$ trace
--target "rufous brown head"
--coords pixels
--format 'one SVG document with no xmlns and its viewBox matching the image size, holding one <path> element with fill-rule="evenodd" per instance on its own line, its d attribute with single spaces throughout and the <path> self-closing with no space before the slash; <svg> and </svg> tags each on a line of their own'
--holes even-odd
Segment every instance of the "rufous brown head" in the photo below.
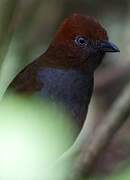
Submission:
<svg viewBox="0 0 130 180">
<path fill-rule="evenodd" d="M 61 68 L 67 68 L 78 69 L 84 71 L 94 71 L 97 66 L 99 65 L 103 58 L 106 52 L 119 52 L 119 50 L 117 46 L 110 42 L 109 42 L 107 33 L 106 31 L 95 18 L 78 14 L 73 14 L 73 15 L 66 19 L 65 20 L 58 30 L 52 43 L 48 50 L 52 53 L 53 57 L 55 57 L 55 64 Z"/>
</svg>

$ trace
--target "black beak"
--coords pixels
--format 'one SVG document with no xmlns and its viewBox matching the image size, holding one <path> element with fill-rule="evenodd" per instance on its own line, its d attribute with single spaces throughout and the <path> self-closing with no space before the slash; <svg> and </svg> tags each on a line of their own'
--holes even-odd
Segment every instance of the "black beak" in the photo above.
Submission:
<svg viewBox="0 0 130 180">
<path fill-rule="evenodd" d="M 113 43 L 108 41 L 100 41 L 98 45 L 98 49 L 99 51 L 108 52 L 120 52 L 119 48 Z"/>
</svg>

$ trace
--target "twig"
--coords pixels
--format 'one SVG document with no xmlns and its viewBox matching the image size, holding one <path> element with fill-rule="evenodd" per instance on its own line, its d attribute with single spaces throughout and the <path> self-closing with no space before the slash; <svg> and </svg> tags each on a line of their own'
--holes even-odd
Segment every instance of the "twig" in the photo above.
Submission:
<svg viewBox="0 0 130 180">
<path fill-rule="evenodd" d="M 95 93 L 101 92 L 102 90 L 107 89 L 112 85 L 116 83 L 120 80 L 120 81 L 122 80 L 126 82 L 129 82 L 126 80 L 128 80 L 130 68 L 130 63 L 129 63 L 124 66 L 116 66 L 103 69 L 96 73 L 95 80 L 95 85 L 94 87 Z"/>
</svg>

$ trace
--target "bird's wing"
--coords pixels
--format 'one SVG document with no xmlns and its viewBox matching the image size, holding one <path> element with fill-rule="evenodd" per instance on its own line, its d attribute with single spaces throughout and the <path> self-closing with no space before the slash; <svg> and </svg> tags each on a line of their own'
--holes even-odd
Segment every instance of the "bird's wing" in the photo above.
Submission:
<svg viewBox="0 0 130 180">
<path fill-rule="evenodd" d="M 9 86 L 7 91 L 11 91 L 15 92 L 19 94 L 20 93 L 27 94 L 31 94 L 35 92 L 40 90 L 43 86 L 43 83 L 39 82 L 37 78 L 37 74 L 38 72 L 39 66 L 37 66 L 37 64 L 34 60 L 34 62 L 26 66 L 15 78 L 11 83 Z"/>
</svg>

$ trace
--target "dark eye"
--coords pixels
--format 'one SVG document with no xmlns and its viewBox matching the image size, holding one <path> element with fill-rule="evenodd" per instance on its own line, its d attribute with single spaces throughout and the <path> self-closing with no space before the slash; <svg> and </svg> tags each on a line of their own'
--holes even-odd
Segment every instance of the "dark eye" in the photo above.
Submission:
<svg viewBox="0 0 130 180">
<path fill-rule="evenodd" d="M 79 36 L 75 38 L 75 43 L 79 46 L 84 46 L 88 45 L 88 40 L 86 38 L 82 37 L 79 37 Z"/>
</svg>

